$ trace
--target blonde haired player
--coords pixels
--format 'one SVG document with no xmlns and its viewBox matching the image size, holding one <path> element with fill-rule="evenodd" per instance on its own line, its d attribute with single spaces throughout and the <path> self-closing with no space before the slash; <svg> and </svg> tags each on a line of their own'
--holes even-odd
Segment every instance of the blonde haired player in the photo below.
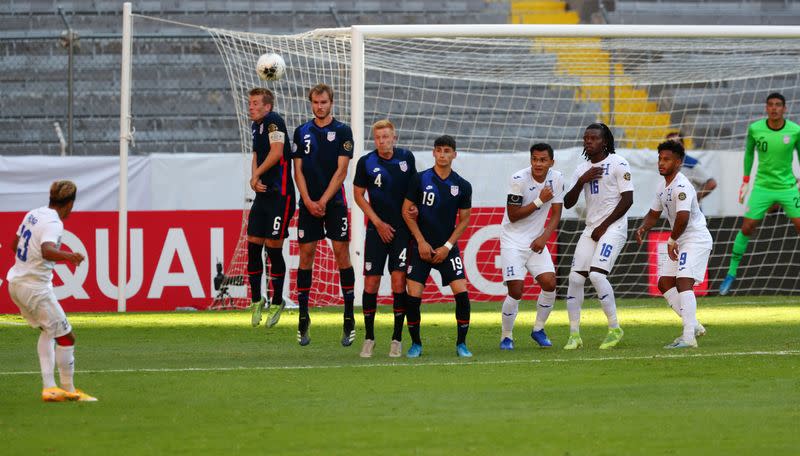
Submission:
<svg viewBox="0 0 800 456">
<path fill-rule="evenodd" d="M 11 298 L 30 325 L 41 330 L 37 347 L 43 381 L 42 400 L 46 402 L 79 401 L 96 401 L 97 399 L 75 388 L 73 383 L 75 338 L 70 324 L 54 293 L 52 283 L 52 271 L 57 261 L 66 261 L 77 266 L 85 259 L 81 253 L 60 251 L 63 223 L 72 211 L 77 189 L 72 181 L 54 181 L 50 188 L 49 205 L 32 210 L 25 215 L 18 228 L 13 247 L 15 254 L 15 262 L 6 277 Z M 55 365 L 59 369 L 60 389 L 56 384 L 54 375 Z"/>
<path fill-rule="evenodd" d="M 553 149 L 548 143 L 533 144 L 530 150 L 530 166 L 514 173 L 510 179 L 506 209 L 502 223 L 501 246 L 501 257 L 503 276 L 508 292 L 502 307 L 502 328 L 500 350 L 513 350 L 513 329 L 523 291 L 523 283 L 526 275 L 529 271 L 541 288 L 537 303 L 536 319 L 531 336 L 540 347 L 549 347 L 553 345 L 544 331 L 544 325 L 554 305 L 556 294 L 556 280 L 554 266 L 546 243 L 559 224 L 563 202 L 564 184 L 561 172 L 550 169 L 554 163 Z M 548 213 L 550 218 L 546 225 Z"/>
<path fill-rule="evenodd" d="M 700 209 L 696 192 L 689 179 L 680 172 L 685 153 L 683 146 L 671 140 L 658 145 L 658 171 L 664 178 L 656 190 L 656 197 L 642 224 L 636 231 L 637 243 L 642 244 L 645 235 L 655 224 L 664 211 L 672 229 L 667 248 L 668 260 L 664 262 L 659 261 L 659 276 L 658 287 L 674 311 L 683 319 L 683 334 L 665 347 L 669 349 L 697 348 L 696 337 L 704 335 L 706 331 L 696 318 L 696 299 L 693 289 L 694 285 L 703 281 L 713 241 L 706 224 L 706 220 Z"/>
</svg>

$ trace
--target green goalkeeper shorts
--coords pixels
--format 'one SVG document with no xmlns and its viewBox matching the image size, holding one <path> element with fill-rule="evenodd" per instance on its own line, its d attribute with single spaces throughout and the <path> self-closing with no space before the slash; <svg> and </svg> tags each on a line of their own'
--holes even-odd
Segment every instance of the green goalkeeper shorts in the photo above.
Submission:
<svg viewBox="0 0 800 456">
<path fill-rule="evenodd" d="M 789 218 L 796 218 L 800 217 L 800 190 L 796 187 L 785 190 L 769 190 L 762 188 L 754 187 L 747 203 L 747 210 L 743 217 L 758 220 L 762 220 L 770 207 L 776 203 L 781 205 Z"/>
</svg>

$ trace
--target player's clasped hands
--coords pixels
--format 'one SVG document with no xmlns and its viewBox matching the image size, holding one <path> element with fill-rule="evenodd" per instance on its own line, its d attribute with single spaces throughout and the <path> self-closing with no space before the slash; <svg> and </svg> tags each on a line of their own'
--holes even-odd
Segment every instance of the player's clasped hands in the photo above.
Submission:
<svg viewBox="0 0 800 456">
<path fill-rule="evenodd" d="M 306 202 L 304 201 L 306 209 L 308 210 L 311 215 L 317 218 L 325 217 L 325 206 L 318 201 L 310 201 Z"/>
<path fill-rule="evenodd" d="M 430 263 L 438 264 L 444 261 L 447 257 L 450 251 L 451 250 L 444 246 L 441 246 L 433 251 L 433 256 Z"/>
</svg>

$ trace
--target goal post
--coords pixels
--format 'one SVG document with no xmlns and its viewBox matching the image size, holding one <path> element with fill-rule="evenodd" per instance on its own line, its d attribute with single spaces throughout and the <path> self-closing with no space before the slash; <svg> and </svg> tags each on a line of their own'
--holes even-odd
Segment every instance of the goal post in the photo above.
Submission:
<svg viewBox="0 0 800 456">
<path fill-rule="evenodd" d="M 568 179 L 580 160 L 582 129 L 591 122 L 604 121 L 616 135 L 618 152 L 641 167 L 634 207 L 629 214 L 631 231 L 652 200 L 647 190 L 658 177 L 652 149 L 669 131 L 682 130 L 687 137 L 690 152 L 711 168 L 721 187 L 703 203 L 717 243 L 709 269 L 709 283 L 713 285 L 724 271 L 743 208 L 734 201 L 741 175 L 741 153 L 748 123 L 763 117 L 765 95 L 771 91 L 785 92 L 789 106 L 800 105 L 799 26 L 674 26 L 469 24 L 465 25 L 370 25 L 317 30 L 295 35 L 269 35 L 205 27 L 223 59 L 238 120 L 242 154 L 250 156 L 250 123 L 245 110 L 248 89 L 264 85 L 277 94 L 276 108 L 292 131 L 311 117 L 306 92 L 314 83 L 327 82 L 335 91 L 334 116 L 350 124 L 355 139 L 354 154 L 345 185 L 349 193 L 357 159 L 373 147 L 369 125 L 387 117 L 398 127 L 398 146 L 414 151 L 419 171 L 430 166 L 433 139 L 443 133 L 456 136 L 459 154 L 453 167 L 473 184 L 473 222 L 460 242 L 474 300 L 499 300 L 503 290 L 497 257 L 499 253 L 498 233 L 505 203 L 506 178 L 527 164 L 527 149 L 535 142 L 549 142 L 556 150 L 556 166 Z M 753 293 L 790 292 L 799 288 L 791 257 L 781 252 L 800 250 L 785 217 L 768 217 L 763 237 L 775 234 L 779 243 L 768 247 L 769 255 L 743 261 L 741 270 L 754 279 L 741 281 L 741 291 Z M 629 241 L 611 277 L 621 296 L 646 296 L 651 255 Z M 314 267 L 314 288 L 324 290 L 310 298 L 313 305 L 341 303 L 335 260 L 327 243 L 321 241 Z M 580 207 L 565 212 L 554 245 L 559 283 L 565 282 L 565 271 L 581 230 Z M 363 288 L 364 216 L 348 194 L 351 217 L 351 257 L 357 278 L 356 299 Z M 287 65 L 287 73 L 280 81 L 258 81 L 254 62 L 267 51 L 281 54 Z M 434 279 L 424 294 L 426 301 L 450 301 L 448 290 Z M 226 265 L 226 275 L 241 277 L 246 251 L 229 256 L 239 259 Z M 287 251 L 296 255 L 296 226 L 291 226 Z M 381 303 L 390 302 L 387 277 L 382 284 Z M 775 274 L 780 276 L 771 283 L 758 283 Z M 783 273 L 769 266 L 786 265 Z M 293 275 L 285 282 L 295 284 Z"/>
</svg>

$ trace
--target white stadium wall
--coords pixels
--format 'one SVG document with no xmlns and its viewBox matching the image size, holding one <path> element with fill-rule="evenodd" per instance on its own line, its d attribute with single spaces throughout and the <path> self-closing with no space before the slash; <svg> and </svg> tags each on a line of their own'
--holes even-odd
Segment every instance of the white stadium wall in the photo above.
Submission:
<svg viewBox="0 0 800 456">
<path fill-rule="evenodd" d="M 213 282 L 217 261 L 226 264 L 241 234 L 243 207 L 247 206 L 243 174 L 248 158 L 238 154 L 153 154 L 129 159 L 129 279 L 126 287 L 129 311 L 166 310 L 187 306 L 206 308 L 214 295 Z M 117 157 L 59 157 L 21 156 L 0 158 L 0 222 L 7 237 L 0 242 L 7 245 L 24 212 L 47 203 L 48 183 L 63 178 L 74 180 L 79 188 L 74 214 L 65 222 L 64 248 L 83 252 L 88 260 L 75 271 L 61 264 L 56 267 L 55 288 L 66 309 L 73 311 L 116 311 L 117 204 L 119 162 Z M 454 169 L 473 184 L 473 223 L 460 242 L 474 301 L 501 300 L 504 291 L 497 261 L 499 228 L 506 197 L 507 180 L 512 173 L 528 164 L 528 153 L 493 155 L 459 154 Z M 703 204 L 709 216 L 740 216 L 744 208 L 735 201 L 741 176 L 742 151 L 699 151 L 694 154 L 718 180 L 720 186 Z M 646 213 L 653 198 L 652 190 L 659 178 L 656 169 L 656 155 L 653 151 L 619 150 L 631 163 L 636 191 L 630 217 L 639 218 Z M 556 168 L 568 177 L 582 159 L 579 148 L 556 150 Z M 431 300 L 448 300 L 449 291 L 435 275 L 425 294 Z M 297 247 L 294 241 L 285 246 L 290 270 L 297 267 Z M 0 313 L 17 312 L 4 289 L 0 294 Z M 432 165 L 431 152 L 416 153 L 419 170 Z M 0 262 L 1 279 L 13 262 L 13 255 L 1 254 Z M 551 250 L 555 257 L 568 247 L 552 245 Z M 285 292 L 290 295 L 295 280 L 290 275 Z M 575 209 L 565 212 L 565 219 L 576 218 Z M 390 295 L 387 287 L 381 294 Z"/>
</svg>

